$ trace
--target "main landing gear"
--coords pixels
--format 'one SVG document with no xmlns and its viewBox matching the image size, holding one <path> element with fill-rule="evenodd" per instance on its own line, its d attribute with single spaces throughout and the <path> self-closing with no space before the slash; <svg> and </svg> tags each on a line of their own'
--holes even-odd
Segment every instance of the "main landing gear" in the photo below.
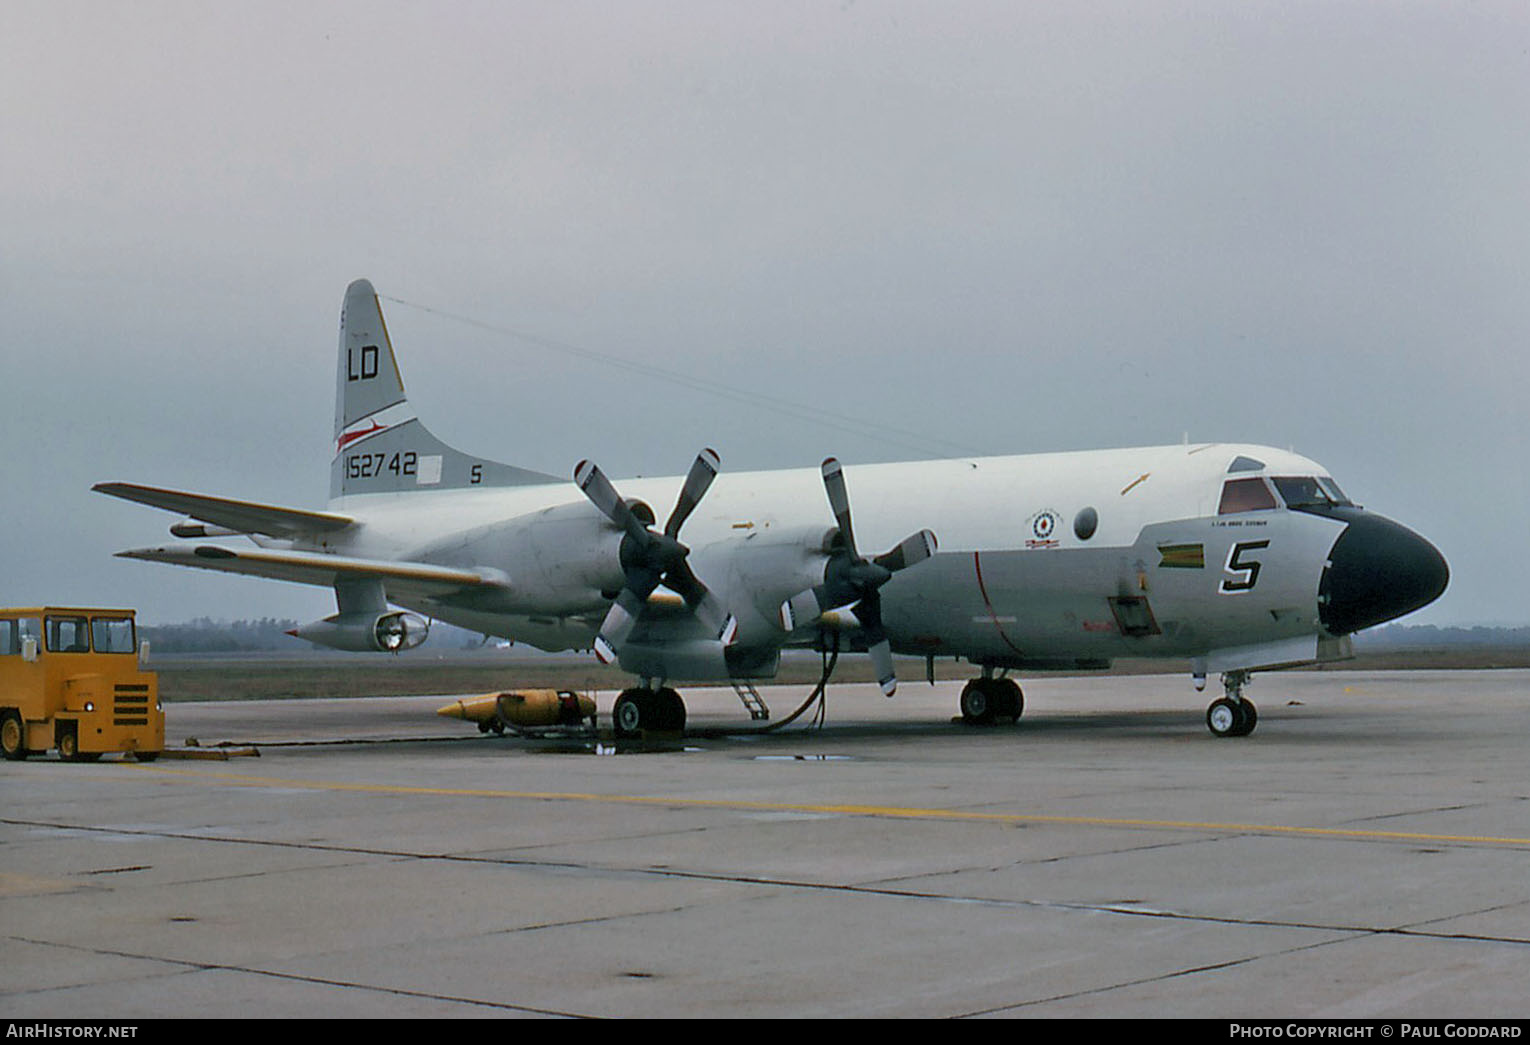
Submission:
<svg viewBox="0 0 1530 1045">
<path fill-rule="evenodd" d="M 959 701 L 962 722 L 972 725 L 989 725 L 999 718 L 1007 718 L 1016 723 L 1023 714 L 1024 706 L 1023 692 L 1015 680 L 1005 677 L 994 677 L 990 668 L 985 668 L 983 676 L 969 681 L 962 690 Z"/>
<path fill-rule="evenodd" d="M 1207 710 L 1206 717 L 1207 724 L 1212 734 L 1218 737 L 1240 737 L 1250 735 L 1256 727 L 1258 718 L 1257 710 L 1253 703 L 1242 696 L 1242 691 L 1249 679 L 1249 671 L 1237 670 L 1221 675 L 1226 695 L 1212 702 Z"/>
<path fill-rule="evenodd" d="M 676 690 L 662 686 L 655 688 L 644 686 L 626 689 L 618 697 L 612 711 L 613 726 L 616 737 L 624 739 L 636 738 L 647 732 L 683 732 L 686 721 L 686 710 L 682 699 Z"/>
</svg>

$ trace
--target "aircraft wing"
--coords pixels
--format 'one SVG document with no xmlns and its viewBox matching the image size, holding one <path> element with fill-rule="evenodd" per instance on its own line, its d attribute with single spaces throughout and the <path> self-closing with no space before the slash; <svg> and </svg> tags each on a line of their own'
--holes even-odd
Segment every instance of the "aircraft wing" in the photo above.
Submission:
<svg viewBox="0 0 1530 1045">
<path fill-rule="evenodd" d="M 116 554 L 120 557 L 187 566 L 333 588 L 337 581 L 376 578 L 384 583 L 389 599 L 400 603 L 420 598 L 439 598 L 474 591 L 489 591 L 508 587 L 508 577 L 493 569 L 471 570 L 424 563 L 362 559 L 321 553 L 253 548 L 248 549 L 214 545 L 175 545 L 127 550 Z"/>
<path fill-rule="evenodd" d="M 345 515 L 276 506 L 122 482 L 103 482 L 91 487 L 94 491 L 186 515 L 192 518 L 240 533 L 259 534 L 286 539 L 341 530 L 355 521 Z"/>
</svg>

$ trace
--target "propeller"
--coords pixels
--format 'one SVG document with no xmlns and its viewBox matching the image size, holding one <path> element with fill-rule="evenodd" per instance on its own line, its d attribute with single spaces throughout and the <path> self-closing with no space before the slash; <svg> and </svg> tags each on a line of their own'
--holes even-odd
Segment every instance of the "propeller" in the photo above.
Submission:
<svg viewBox="0 0 1530 1045">
<path fill-rule="evenodd" d="M 683 484 L 675 506 L 661 533 L 650 529 L 655 520 L 645 504 L 624 500 L 598 466 L 585 459 L 574 469 L 574 480 L 582 492 L 604 515 L 625 532 L 619 550 L 625 584 L 602 623 L 594 643 L 596 655 L 604 663 L 611 663 L 631 632 L 649 596 L 661 582 L 680 595 L 702 623 L 725 645 L 731 643 L 738 627 L 735 619 L 697 577 L 686 560 L 690 549 L 678 540 L 679 532 L 719 472 L 720 458 L 709 448 L 699 453 Z"/>
<path fill-rule="evenodd" d="M 927 528 L 909 536 L 891 550 L 870 560 L 863 558 L 856 548 L 847 490 L 841 466 L 832 456 L 822 463 L 823 480 L 840 538 L 826 563 L 823 583 L 807 589 L 782 603 L 779 622 L 788 632 L 817 619 L 829 610 L 852 603 L 854 613 L 859 621 L 884 695 L 893 696 L 897 684 L 889 642 L 881 616 L 879 589 L 897 572 L 930 558 L 937 546 L 936 536 Z"/>
</svg>

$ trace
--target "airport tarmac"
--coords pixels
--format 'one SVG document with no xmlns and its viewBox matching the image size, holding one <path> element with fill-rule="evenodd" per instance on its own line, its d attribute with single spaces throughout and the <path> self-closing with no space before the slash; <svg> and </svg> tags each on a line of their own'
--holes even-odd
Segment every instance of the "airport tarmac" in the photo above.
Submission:
<svg viewBox="0 0 1530 1045">
<path fill-rule="evenodd" d="M 694 736 L 644 745 L 489 737 L 433 713 L 448 697 L 171 705 L 168 741 L 256 743 L 258 759 L 61 764 L 51 757 L 0 765 L 1 1014 L 7 1018 L 302 1017 L 958 1017 L 1483 1018 L 1530 1017 L 1530 671 L 1266 673 L 1253 679 L 1259 726 L 1249 739 L 1214 739 L 1204 725 L 1205 695 L 1175 676 L 1046 679 L 1025 683 L 1027 714 L 1019 725 L 972 729 L 953 722 L 959 685 L 906 682 L 890 702 L 870 686 L 830 686 L 826 728 L 723 737 L 714 728 L 751 726 L 731 690 L 686 689 Z M 806 690 L 765 690 L 776 716 L 785 716 Z"/>
</svg>

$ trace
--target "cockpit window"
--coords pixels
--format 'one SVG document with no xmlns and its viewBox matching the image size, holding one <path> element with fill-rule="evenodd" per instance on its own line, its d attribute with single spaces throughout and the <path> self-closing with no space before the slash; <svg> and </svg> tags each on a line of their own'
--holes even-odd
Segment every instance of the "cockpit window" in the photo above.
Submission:
<svg viewBox="0 0 1530 1045">
<path fill-rule="evenodd" d="M 1274 477 L 1272 481 L 1288 507 L 1294 509 L 1351 504 L 1331 478 L 1301 477 Z"/>
<path fill-rule="evenodd" d="M 1336 505 L 1349 506 L 1353 503 L 1342 491 L 1331 477 L 1318 477 L 1318 484 Z"/>
<path fill-rule="evenodd" d="M 1226 481 L 1223 486 L 1218 513 L 1222 515 L 1277 508 L 1277 502 L 1262 478 L 1244 478 Z"/>
</svg>

